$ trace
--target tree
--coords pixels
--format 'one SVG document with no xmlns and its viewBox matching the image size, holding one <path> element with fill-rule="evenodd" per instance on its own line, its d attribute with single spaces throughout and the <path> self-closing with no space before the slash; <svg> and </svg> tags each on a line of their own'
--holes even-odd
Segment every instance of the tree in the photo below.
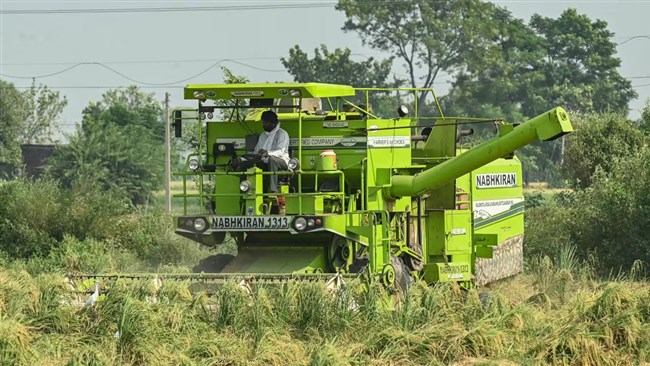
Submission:
<svg viewBox="0 0 650 366">
<path fill-rule="evenodd" d="M 392 59 L 377 61 L 371 57 L 364 61 L 358 62 L 351 60 L 351 49 L 336 49 L 331 53 L 324 44 L 314 50 L 314 56 L 311 60 L 306 53 L 296 44 L 289 52 L 289 58 L 281 58 L 281 62 L 296 82 L 317 82 L 352 85 L 356 87 L 386 87 L 391 84 L 388 80 L 392 65 Z"/>
<path fill-rule="evenodd" d="M 48 174 L 62 182 L 64 186 L 71 187 L 88 181 L 99 184 L 103 188 L 109 190 L 122 190 L 134 204 L 141 204 L 148 201 L 152 192 L 160 188 L 163 182 L 164 170 L 164 126 L 161 113 L 162 108 L 153 95 L 143 93 L 135 86 L 127 89 L 112 90 L 103 95 L 102 100 L 97 103 L 92 103 L 84 109 L 82 122 L 76 133 L 69 138 L 69 144 L 58 148 L 55 154 L 50 160 Z"/>
<path fill-rule="evenodd" d="M 364 61 L 358 62 L 351 59 L 351 49 L 336 49 L 331 53 L 324 44 L 314 50 L 314 57 L 310 58 L 297 44 L 289 52 L 289 57 L 280 59 L 286 69 L 294 78 L 295 82 L 319 82 L 349 85 L 357 87 L 376 88 L 385 88 L 398 86 L 402 81 L 395 79 L 391 82 L 389 78 L 392 66 L 392 58 L 380 61 L 370 57 Z M 381 115 L 394 112 L 395 108 L 387 108 L 396 103 L 386 101 L 391 98 L 384 92 L 368 93 L 369 101 L 374 113 Z M 360 104 L 366 104 L 365 93 L 358 91 L 355 103 Z"/>
<path fill-rule="evenodd" d="M 542 98 L 555 105 L 562 105 L 569 109 L 585 112 L 602 112 L 609 111 L 627 113 L 629 101 L 638 96 L 631 86 L 631 82 L 620 75 L 617 69 L 621 64 L 621 60 L 616 56 L 616 45 L 612 40 L 614 34 L 607 29 L 607 23 L 601 20 L 591 21 L 585 14 L 578 14 L 575 9 L 567 9 L 556 19 L 534 15 L 530 23 L 539 35 L 543 37 L 546 54 L 542 69 L 546 88 L 539 90 Z M 524 105 L 525 114 L 530 115 L 543 111 L 527 111 Z"/>
<path fill-rule="evenodd" d="M 545 55 L 542 38 L 521 20 L 516 18 L 506 9 L 496 8 L 491 19 L 491 31 L 484 36 L 490 41 L 482 51 L 468 53 L 465 68 L 457 73 L 449 94 L 441 99 L 448 114 L 466 116 L 500 117 L 512 122 L 521 122 L 530 116 L 523 113 L 522 109 L 525 104 L 527 110 L 548 109 L 548 103 L 537 95 L 537 89 L 530 86 L 538 84 L 543 75 L 538 71 Z"/>
<path fill-rule="evenodd" d="M 468 53 L 485 48 L 486 40 L 484 35 L 490 33 L 490 16 L 496 6 L 477 0 L 452 0 L 434 1 L 408 0 L 397 2 L 372 2 L 357 0 L 339 0 L 337 9 L 345 12 L 347 19 L 342 30 L 358 32 L 363 44 L 382 51 L 387 51 L 403 61 L 412 87 L 431 88 L 434 82 L 441 72 L 452 72 L 460 70 L 464 66 Z M 428 92 L 424 91 L 419 96 L 418 105 L 423 105 Z M 418 74 L 418 70 L 425 70 L 423 75 Z"/>
<path fill-rule="evenodd" d="M 25 116 L 23 111 L 20 107 L 22 104 L 22 96 L 13 84 L 0 80 L 0 179 L 7 179 L 12 178 L 16 175 L 21 162 L 20 137 Z"/>
<path fill-rule="evenodd" d="M 21 107 L 26 117 L 25 118 L 22 132 L 20 138 L 21 143 L 31 144 L 52 142 L 52 128 L 55 124 L 58 117 L 67 105 L 67 100 L 65 96 L 61 97 L 60 93 L 51 90 L 46 86 L 40 83 L 37 87 L 35 80 L 33 80 L 31 87 L 22 93 L 22 102 Z"/>
<path fill-rule="evenodd" d="M 13 84 L 0 80 L 0 179 L 11 179 L 19 174 L 21 163 L 22 162 L 20 144 L 51 142 L 51 128 L 68 102 L 65 97 L 61 98 L 58 92 L 54 92 L 41 84 L 37 86 L 34 81 L 30 89 L 20 93 Z"/>
<path fill-rule="evenodd" d="M 639 126 L 643 130 L 648 134 L 650 134 L 650 99 L 648 99 L 642 112 L 641 118 L 638 122 Z"/>
<path fill-rule="evenodd" d="M 492 23 L 494 32 L 490 34 L 491 45 L 482 52 L 474 52 L 467 60 L 467 68 L 459 72 L 450 93 L 442 102 L 455 114 L 503 117 L 514 122 L 533 117 L 555 106 L 563 106 L 571 112 L 581 112 L 585 113 L 609 111 L 627 113 L 629 101 L 636 96 L 630 82 L 621 77 L 617 70 L 621 60 L 615 56 L 615 45 L 612 41 L 613 34 L 607 30 L 607 23 L 599 20 L 591 21 L 587 16 L 578 14 L 575 9 L 568 9 L 557 19 L 533 16 L 528 26 L 503 9 L 495 9 Z M 540 145 L 535 145 L 523 148 L 520 155 L 537 164 L 524 166 L 525 174 L 530 180 L 558 181 L 557 168 L 563 157 L 562 140 Z"/>
<path fill-rule="evenodd" d="M 451 104 L 467 113 L 485 110 L 501 112 L 503 116 L 514 120 L 524 117 L 533 117 L 544 112 L 553 106 L 562 106 L 569 110 L 587 113 L 612 111 L 626 113 L 629 101 L 637 96 L 630 83 L 617 72 L 621 62 L 616 56 L 616 48 L 606 22 L 600 20 L 592 21 L 585 15 L 579 15 L 575 9 L 567 9 L 556 19 L 533 15 L 529 27 L 502 8 L 494 11 L 491 45 L 483 52 L 475 52 L 467 60 L 467 68 L 459 73 L 450 94 Z"/>
</svg>

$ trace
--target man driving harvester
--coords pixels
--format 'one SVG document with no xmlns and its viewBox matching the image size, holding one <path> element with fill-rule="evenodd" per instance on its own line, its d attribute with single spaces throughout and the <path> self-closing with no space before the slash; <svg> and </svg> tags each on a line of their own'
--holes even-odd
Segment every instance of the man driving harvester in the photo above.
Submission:
<svg viewBox="0 0 650 366">
<path fill-rule="evenodd" d="M 289 155 L 288 150 L 290 141 L 288 133 L 284 130 L 280 128 L 280 124 L 276 113 L 272 111 L 264 111 L 261 116 L 264 131 L 260 136 L 254 150 L 253 160 L 256 166 L 265 171 L 275 172 L 289 169 L 288 168 Z M 268 176 L 268 193 L 278 193 L 278 175 L 274 174 Z M 250 165 L 244 164 L 239 160 L 237 170 L 241 171 L 245 171 Z M 239 158 L 250 161 L 250 156 Z"/>
</svg>

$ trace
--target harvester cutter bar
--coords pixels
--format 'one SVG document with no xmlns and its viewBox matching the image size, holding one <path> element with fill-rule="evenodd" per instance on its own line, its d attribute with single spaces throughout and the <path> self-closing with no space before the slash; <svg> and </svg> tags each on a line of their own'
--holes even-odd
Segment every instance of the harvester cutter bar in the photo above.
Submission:
<svg viewBox="0 0 650 366">
<path fill-rule="evenodd" d="M 88 285 L 82 287 L 85 289 L 79 289 L 75 284 L 86 282 L 94 280 L 99 282 L 101 287 L 99 293 L 106 293 L 106 287 L 110 287 L 118 281 L 160 281 L 160 287 L 167 281 L 183 282 L 187 282 L 191 285 L 216 285 L 223 284 L 229 281 L 249 285 L 280 284 L 286 283 L 294 281 L 299 282 L 316 282 L 320 281 L 328 283 L 338 282 L 348 283 L 353 280 L 359 278 L 359 274 L 327 273 L 293 274 L 236 273 L 235 273 L 194 273 L 190 274 L 69 274 L 65 277 L 69 283 L 72 284 L 78 294 L 91 294 L 93 291 L 93 287 Z M 203 290 L 208 295 L 212 295 L 215 291 Z"/>
<path fill-rule="evenodd" d="M 267 281 L 274 282 L 282 281 L 284 282 L 293 280 L 300 281 L 312 281 L 327 280 L 338 276 L 345 279 L 351 279 L 359 277 L 359 274 L 314 273 L 306 274 L 278 274 L 272 273 L 268 274 L 260 273 L 194 273 L 190 274 L 68 274 L 67 278 L 86 280 L 91 279 L 100 280 L 116 280 L 120 279 L 131 280 L 148 280 L 156 278 L 163 280 L 188 281 L 219 282 L 223 282 L 231 280 L 245 280 L 253 282 L 263 282 Z"/>
</svg>

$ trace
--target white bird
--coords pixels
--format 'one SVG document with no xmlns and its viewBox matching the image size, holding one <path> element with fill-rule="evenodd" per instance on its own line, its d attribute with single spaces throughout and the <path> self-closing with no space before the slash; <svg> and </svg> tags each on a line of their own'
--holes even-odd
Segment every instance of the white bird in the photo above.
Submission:
<svg viewBox="0 0 650 366">
<path fill-rule="evenodd" d="M 156 294 L 161 290 L 161 289 L 163 285 L 162 281 L 157 275 L 152 279 L 153 289 Z"/>
<path fill-rule="evenodd" d="M 152 295 L 150 296 L 146 296 L 146 300 L 149 302 L 153 303 L 157 303 L 159 300 L 158 296 L 163 285 L 162 281 L 158 276 L 154 276 L 152 280 L 152 285 L 151 289 L 152 291 Z"/>
<path fill-rule="evenodd" d="M 345 282 L 340 272 L 337 272 L 335 276 L 329 279 L 325 284 L 328 289 L 332 291 L 335 291 L 339 289 L 345 285 Z"/>
<path fill-rule="evenodd" d="M 100 282 L 96 280 L 95 283 L 95 288 L 93 294 L 86 300 L 85 305 L 86 306 L 94 306 L 98 299 L 99 295 L 99 286 Z"/>
</svg>

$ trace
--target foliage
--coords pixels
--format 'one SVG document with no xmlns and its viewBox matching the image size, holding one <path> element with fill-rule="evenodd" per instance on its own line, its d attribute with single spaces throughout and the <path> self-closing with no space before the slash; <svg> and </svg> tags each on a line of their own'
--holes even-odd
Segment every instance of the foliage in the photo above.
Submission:
<svg viewBox="0 0 650 366">
<path fill-rule="evenodd" d="M 616 56 L 616 48 L 606 22 L 599 20 L 594 21 L 572 9 L 566 10 L 556 19 L 534 15 L 528 25 L 512 16 L 506 9 L 496 8 L 492 19 L 489 45 L 484 51 L 471 53 L 467 59 L 467 67 L 458 73 L 449 94 L 442 99 L 448 113 L 463 115 L 503 117 L 512 122 L 519 122 L 538 115 L 555 106 L 562 106 L 573 113 L 614 112 L 627 113 L 628 103 L 637 96 L 629 80 L 624 79 L 617 70 L 621 62 Z M 562 159 L 562 141 L 526 146 L 518 155 L 529 163 L 524 165 L 524 174 L 528 181 L 547 181 L 555 186 L 561 184 L 559 175 L 554 173 Z"/>
<path fill-rule="evenodd" d="M 598 272 L 605 274 L 632 266 L 634 262 L 650 263 L 650 242 L 646 229 L 650 223 L 650 197 L 647 193 L 650 188 L 650 148 L 647 138 L 636 124 L 619 115 L 606 113 L 601 115 L 587 114 L 574 119 L 577 131 L 569 137 L 565 158 L 564 171 L 575 190 L 558 194 L 553 201 L 528 210 L 526 214 L 526 247 L 529 254 L 541 254 L 552 255 L 565 245 L 575 245 L 578 258 L 593 261 Z"/>
<path fill-rule="evenodd" d="M 573 208 L 573 239 L 581 253 L 590 253 L 603 262 L 603 268 L 616 270 L 630 266 L 635 260 L 650 263 L 650 239 L 647 232 L 650 222 L 650 196 L 648 192 L 650 188 L 650 149 L 647 145 L 632 152 L 625 158 L 615 161 L 609 172 L 598 168 L 592 179 L 592 184 L 587 188 L 577 192 L 572 202 Z"/>
<path fill-rule="evenodd" d="M 608 111 L 624 113 L 628 112 L 628 103 L 637 96 L 631 85 L 631 81 L 624 78 L 619 74 L 617 69 L 621 64 L 621 59 L 616 57 L 616 45 L 612 38 L 614 34 L 607 29 L 607 22 L 600 20 L 593 21 L 583 14 L 579 14 L 575 9 L 567 9 L 556 19 L 533 15 L 530 25 L 543 38 L 546 56 L 542 65 L 544 83 L 536 86 L 542 99 L 553 105 L 561 105 L 568 109 L 586 112 L 604 112 Z M 529 109 L 523 105 L 524 114 L 530 116 L 540 114 L 543 110 Z"/>
<path fill-rule="evenodd" d="M 553 106 L 562 106 L 572 111 L 585 112 L 628 112 L 628 102 L 636 97 L 630 81 L 623 78 L 618 71 L 621 61 L 616 55 L 616 48 L 606 22 L 599 20 L 594 21 L 572 9 L 567 9 L 556 19 L 534 15 L 528 25 L 512 16 L 509 11 L 497 7 L 491 20 L 490 45 L 484 52 L 472 52 L 467 59 L 467 68 L 459 72 L 447 100 L 448 105 L 459 112 L 476 115 L 497 112 L 494 116 L 503 117 L 514 122 L 541 114 Z"/>
<path fill-rule="evenodd" d="M 68 191 L 63 190 L 53 181 L 48 180 L 30 181 L 19 179 L 0 185 L 0 201 L 4 202 L 0 207 L 0 250 L 13 258 L 26 258 L 34 256 L 45 256 L 61 242 L 66 234 L 82 239 L 87 237 L 104 238 L 109 237 L 118 217 L 126 212 L 129 207 L 119 197 L 109 192 L 103 192 L 95 187 L 86 187 Z"/>
<path fill-rule="evenodd" d="M 49 159 L 48 175 L 58 180 L 66 187 L 73 187 L 81 182 L 91 181 L 108 190 L 122 190 L 135 205 L 149 202 L 152 192 L 162 186 L 164 174 L 164 125 L 161 121 L 161 107 L 152 94 L 144 94 L 134 87 L 123 90 L 112 90 L 107 92 L 99 103 L 92 103 L 84 109 L 82 124 L 75 134 L 69 137 L 68 145 L 58 147 L 54 155 Z"/>
<path fill-rule="evenodd" d="M 9 179 L 15 177 L 19 174 L 22 162 L 20 144 L 51 142 L 51 130 L 61 112 L 67 104 L 65 97 L 61 98 L 58 92 L 52 91 L 42 84 L 36 85 L 34 80 L 31 87 L 23 92 L 18 91 L 13 84 L 0 80 L 0 179 Z"/>
<path fill-rule="evenodd" d="M 135 211 L 120 192 L 105 191 L 98 186 L 88 185 L 77 185 L 71 190 L 62 189 L 55 181 L 47 180 L 30 181 L 19 179 L 0 184 L 0 236 L 0 253 L 12 259 L 28 259 L 25 265 L 40 272 L 60 270 L 71 271 L 90 271 L 94 272 L 128 270 L 134 268 L 156 268 L 161 265 L 195 265 L 204 254 L 195 244 L 174 234 L 169 214 L 157 210 Z"/>
<path fill-rule="evenodd" d="M 324 44 L 314 50 L 314 56 L 311 60 L 307 54 L 296 44 L 289 52 L 288 58 L 281 58 L 282 64 L 293 77 L 295 82 L 319 82 L 337 84 L 352 85 L 356 87 L 386 87 L 390 84 L 388 80 L 392 65 L 392 59 L 377 61 L 371 57 L 364 61 L 358 62 L 351 60 L 351 49 L 336 49 L 331 53 Z"/>
<path fill-rule="evenodd" d="M 429 2 L 414 0 L 381 3 L 353 0 L 339 0 L 337 10 L 345 12 L 347 18 L 342 30 L 358 32 L 364 45 L 383 51 L 388 51 L 403 62 L 408 74 L 408 81 L 412 87 L 431 88 L 435 80 L 443 72 L 449 73 L 460 70 L 464 66 L 468 53 L 478 49 L 484 49 L 487 41 L 484 35 L 489 33 L 490 25 L 490 15 L 496 6 L 477 0 L 445 1 Z M 422 91 L 417 104 L 422 106 L 428 93 Z M 418 75 L 418 70 L 424 70 L 424 75 Z"/>
<path fill-rule="evenodd" d="M 573 114 L 571 119 L 576 132 L 564 137 L 566 141 L 566 148 L 562 170 L 565 176 L 569 181 L 571 186 L 575 188 L 585 188 L 591 185 L 593 174 L 599 169 L 606 173 L 611 172 L 620 160 L 625 160 L 637 154 L 640 149 L 647 145 L 648 139 L 635 123 L 619 114 L 611 113 L 601 114 Z"/>
<path fill-rule="evenodd" d="M 650 135 L 650 99 L 648 100 L 647 100 L 640 119 L 638 123 L 640 127 L 646 134 Z"/>
<path fill-rule="evenodd" d="M 14 177 L 17 173 L 21 162 L 20 137 L 22 131 L 24 116 L 20 108 L 18 108 L 22 102 L 22 94 L 10 83 L 0 80 L 0 179 L 5 179 Z"/>
<path fill-rule="evenodd" d="M 46 143 L 52 141 L 52 127 L 56 125 L 56 120 L 67 105 L 67 100 L 65 96 L 61 97 L 59 92 L 53 91 L 43 84 L 36 85 L 35 79 L 33 81 L 31 87 L 22 93 L 22 108 L 25 115 L 25 119 L 23 123 L 23 128 L 20 139 L 22 143 L 29 144 Z"/>
</svg>

